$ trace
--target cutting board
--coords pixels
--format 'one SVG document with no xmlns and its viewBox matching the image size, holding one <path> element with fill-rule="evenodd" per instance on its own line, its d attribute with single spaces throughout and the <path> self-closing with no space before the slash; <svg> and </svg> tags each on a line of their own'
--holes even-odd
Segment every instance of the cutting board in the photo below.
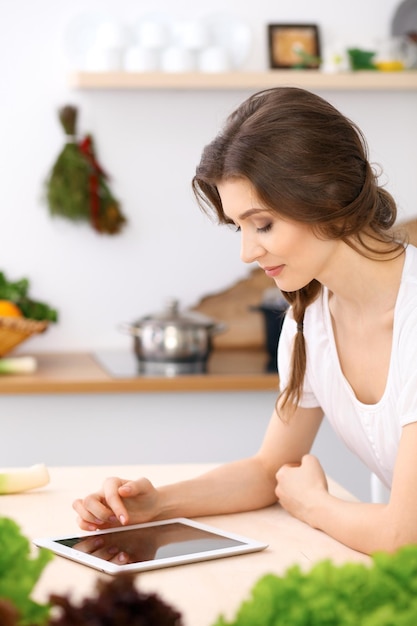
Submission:
<svg viewBox="0 0 417 626">
<path fill-rule="evenodd" d="M 203 297 L 200 301 L 192 310 L 199 312 L 227 325 L 227 330 L 213 337 L 213 348 L 218 349 L 265 349 L 266 343 L 266 332 L 263 314 L 253 309 L 261 304 L 265 290 L 276 287 L 274 281 L 266 276 L 263 270 L 256 268 L 251 271 L 247 277 L 237 282 L 227 289 L 217 293 Z"/>
</svg>

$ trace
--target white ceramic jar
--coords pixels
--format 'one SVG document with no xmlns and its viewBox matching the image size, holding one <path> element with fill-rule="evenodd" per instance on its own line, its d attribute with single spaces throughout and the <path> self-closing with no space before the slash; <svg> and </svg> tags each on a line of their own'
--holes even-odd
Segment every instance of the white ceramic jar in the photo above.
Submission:
<svg viewBox="0 0 417 626">
<path fill-rule="evenodd" d="M 231 70 L 231 65 L 229 56 L 227 51 L 224 47 L 218 46 L 210 46 L 200 51 L 198 58 L 198 69 L 203 72 L 210 73 L 226 72 Z"/>
<path fill-rule="evenodd" d="M 124 70 L 130 72 L 152 72 L 160 69 L 159 52 L 157 49 L 136 45 L 128 48 L 124 57 Z"/>
<path fill-rule="evenodd" d="M 197 67 L 196 54 L 191 50 L 175 45 L 174 46 L 170 46 L 163 50 L 161 54 L 161 70 L 167 72 L 172 73 L 191 72 L 196 71 Z"/>
</svg>

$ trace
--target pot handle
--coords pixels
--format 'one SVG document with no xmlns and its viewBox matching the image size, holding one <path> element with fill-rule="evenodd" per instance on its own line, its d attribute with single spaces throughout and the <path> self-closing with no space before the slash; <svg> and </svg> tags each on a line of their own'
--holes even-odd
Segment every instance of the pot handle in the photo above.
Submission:
<svg viewBox="0 0 417 626">
<path fill-rule="evenodd" d="M 133 336 L 136 337 L 140 336 L 141 332 L 141 328 L 128 323 L 122 323 L 118 325 L 118 329 L 122 332 Z"/>
</svg>

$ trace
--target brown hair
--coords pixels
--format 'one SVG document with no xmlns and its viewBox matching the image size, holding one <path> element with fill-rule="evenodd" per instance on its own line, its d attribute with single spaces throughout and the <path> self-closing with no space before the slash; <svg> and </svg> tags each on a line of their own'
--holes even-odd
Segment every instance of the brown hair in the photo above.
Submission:
<svg viewBox="0 0 417 626">
<path fill-rule="evenodd" d="M 293 87 L 277 87 L 253 94 L 229 116 L 223 129 L 213 141 L 205 147 L 192 182 L 193 190 L 200 208 L 207 213 L 214 212 L 220 223 L 227 223 L 217 186 L 219 182 L 232 178 L 248 179 L 254 188 L 260 201 L 272 211 L 296 221 L 310 224 L 317 234 L 327 239 L 341 239 L 361 253 L 381 259 L 383 254 L 402 253 L 403 247 L 395 239 L 391 229 L 396 219 L 396 205 L 391 195 L 378 184 L 378 179 L 369 162 L 366 140 L 358 127 L 322 98 L 307 91 Z M 281 409 L 285 406 L 289 415 L 299 403 L 306 366 L 306 350 L 302 328 L 305 310 L 321 293 L 321 284 L 314 280 L 300 290 L 282 293 L 291 305 L 297 328 L 292 355 L 292 362 L 289 381 L 279 399 Z M 389 244 L 382 253 L 379 243 Z"/>
</svg>

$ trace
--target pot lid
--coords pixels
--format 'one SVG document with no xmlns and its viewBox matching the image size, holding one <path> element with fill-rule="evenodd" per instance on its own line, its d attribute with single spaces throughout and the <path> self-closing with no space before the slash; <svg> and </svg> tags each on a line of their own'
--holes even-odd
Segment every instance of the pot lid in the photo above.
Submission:
<svg viewBox="0 0 417 626">
<path fill-rule="evenodd" d="M 205 327 L 211 327 L 216 323 L 212 319 L 200 313 L 191 311 L 180 312 L 179 301 L 176 299 L 171 299 L 167 301 L 164 310 L 158 313 L 145 316 L 136 322 L 135 326 L 139 326 L 145 323 L 151 323 L 156 322 L 161 323 L 164 325 L 174 325 L 178 327 L 188 327 L 192 326 Z"/>
</svg>

